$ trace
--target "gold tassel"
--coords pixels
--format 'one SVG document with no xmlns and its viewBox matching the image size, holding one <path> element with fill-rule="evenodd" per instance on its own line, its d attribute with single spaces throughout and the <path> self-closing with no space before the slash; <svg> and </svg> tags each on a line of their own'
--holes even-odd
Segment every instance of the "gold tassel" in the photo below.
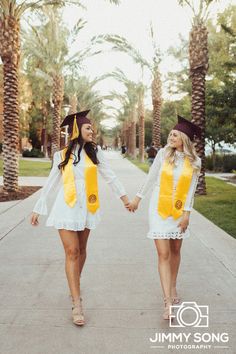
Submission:
<svg viewBox="0 0 236 354">
<path fill-rule="evenodd" d="M 73 124 L 73 128 L 72 133 L 71 140 L 73 140 L 79 137 L 79 130 L 77 124 L 76 115 L 75 115 Z"/>
</svg>

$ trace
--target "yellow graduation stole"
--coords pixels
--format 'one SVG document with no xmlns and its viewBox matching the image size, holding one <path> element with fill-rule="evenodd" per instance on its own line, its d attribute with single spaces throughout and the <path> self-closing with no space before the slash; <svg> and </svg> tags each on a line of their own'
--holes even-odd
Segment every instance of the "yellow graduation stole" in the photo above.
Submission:
<svg viewBox="0 0 236 354">
<path fill-rule="evenodd" d="M 91 213 L 95 213 L 96 211 L 99 207 L 100 206 L 99 201 L 98 193 L 97 172 L 97 165 L 92 162 L 92 161 L 86 153 L 85 155 L 85 180 L 86 190 L 87 208 Z"/>
<path fill-rule="evenodd" d="M 95 213 L 99 206 L 98 190 L 97 175 L 97 167 L 88 156 L 89 155 L 85 154 L 85 180 L 86 194 L 87 208 L 91 213 Z M 64 195 L 65 201 L 69 206 L 73 208 L 77 200 L 76 193 L 76 188 L 74 175 L 73 170 L 73 159 L 71 155 L 66 166 L 62 170 L 62 174 L 64 191 Z M 65 148 L 61 154 L 63 161 L 65 158 L 65 154 L 67 149 Z"/>
<path fill-rule="evenodd" d="M 163 164 L 160 180 L 160 190 L 158 204 L 158 212 L 164 220 L 169 216 L 173 216 L 174 220 L 178 218 L 182 215 L 185 203 L 190 186 L 193 173 L 193 168 L 188 158 L 185 156 L 182 172 L 177 184 L 175 193 L 173 201 L 173 170 L 174 166 L 170 164 L 165 160 Z"/>
</svg>

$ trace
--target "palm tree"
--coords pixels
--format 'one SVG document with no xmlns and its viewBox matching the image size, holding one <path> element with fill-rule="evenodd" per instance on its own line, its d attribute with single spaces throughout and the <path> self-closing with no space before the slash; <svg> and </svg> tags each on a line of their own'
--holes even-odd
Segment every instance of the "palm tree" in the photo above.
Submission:
<svg viewBox="0 0 236 354">
<path fill-rule="evenodd" d="M 160 73 L 159 69 L 160 61 L 160 52 L 157 46 L 157 41 L 154 33 L 152 23 L 150 26 L 150 36 L 152 41 L 153 53 L 153 61 L 151 65 L 149 65 L 149 68 L 153 76 L 153 78 L 151 86 L 152 93 L 153 115 L 153 121 L 152 140 L 156 147 L 160 147 L 161 145 L 161 114 L 162 96 L 161 98 L 162 92 L 162 86 Z"/>
<path fill-rule="evenodd" d="M 122 123 L 121 136 L 122 134 L 122 143 L 126 144 L 128 154 L 131 155 L 131 140 L 133 141 L 135 139 L 131 139 L 131 122 L 130 124 L 131 118 L 135 116 L 131 113 L 135 108 L 135 106 L 133 106 L 131 94 L 131 90 L 127 90 L 124 94 L 118 94 L 117 92 L 113 91 L 110 92 L 110 95 L 107 95 L 106 99 L 112 101 L 117 100 L 121 104 L 121 108 L 113 107 L 115 106 L 109 106 L 105 107 L 108 109 L 112 109 L 114 114 L 112 114 L 112 116 L 114 115 L 117 120 Z M 135 130 L 135 134 L 136 136 L 136 132 Z"/>
<path fill-rule="evenodd" d="M 17 191 L 18 187 L 18 165 L 19 143 L 19 103 L 18 99 L 19 89 L 19 79 L 18 75 L 20 56 L 20 19 L 24 12 L 30 9 L 38 9 L 46 4 L 52 5 L 55 3 L 59 6 L 71 1 L 50 1 L 44 0 L 32 2 L 33 1 L 22 1 L 18 4 L 16 0 L 6 0 L 1 2 L 0 13 L 0 54 L 3 65 L 4 80 L 3 78 L 4 91 L 3 104 L 4 102 L 3 137 L 3 189 L 5 193 Z M 77 5 L 81 3 L 76 0 Z"/>
<path fill-rule="evenodd" d="M 161 82 L 160 75 L 159 66 L 161 59 L 160 51 L 159 51 L 152 24 L 150 24 L 150 37 L 152 42 L 153 52 L 153 57 L 151 63 L 141 55 L 140 51 L 129 43 L 126 38 L 118 35 L 100 35 L 93 38 L 93 42 L 100 44 L 100 43 L 107 42 L 112 44 L 112 50 L 123 52 L 129 55 L 141 68 L 143 73 L 144 67 L 148 69 L 152 76 L 152 92 L 153 114 L 153 140 L 156 146 L 159 147 L 161 142 L 160 136 L 161 132 L 160 130 L 161 120 L 161 105 L 162 101 L 161 96 Z"/>
<path fill-rule="evenodd" d="M 111 113 L 109 112 L 108 116 L 111 117 L 111 116 L 115 118 L 118 123 L 116 127 L 112 129 L 112 131 L 111 132 L 116 134 L 116 137 L 118 137 L 118 143 L 125 144 L 126 148 L 128 146 L 127 131 L 128 121 L 127 123 L 128 117 L 127 119 L 128 114 L 126 113 L 127 109 L 125 105 L 126 104 L 128 103 L 127 98 L 125 95 L 120 94 L 120 95 L 114 92 L 109 95 L 105 98 L 113 101 L 114 99 L 118 99 L 122 105 L 122 107 L 120 108 L 112 106 L 106 105 L 106 109 L 112 111 Z"/>
<path fill-rule="evenodd" d="M 69 40 L 71 37 L 73 42 L 79 32 L 84 26 L 84 22 L 80 20 L 70 33 L 63 24 L 61 16 L 58 10 L 46 8 L 44 12 L 44 17 L 42 18 L 43 26 L 31 26 L 31 31 L 28 31 L 25 37 L 24 50 L 28 60 L 31 58 L 35 61 L 36 69 L 35 71 L 37 75 L 43 77 L 46 83 L 52 87 L 53 122 L 52 143 L 52 155 L 56 151 L 60 149 L 60 134 L 61 112 L 62 105 L 64 94 L 64 70 L 73 67 L 79 66 L 83 60 L 91 54 L 91 49 L 89 48 L 74 54 L 72 57 L 68 57 L 68 53 L 70 45 Z"/>
<path fill-rule="evenodd" d="M 139 158 L 140 162 L 144 162 L 144 158 L 145 138 L 145 114 L 144 101 L 144 97 L 145 89 L 143 84 L 139 84 L 137 87 L 138 95 L 138 110 L 139 126 L 138 124 L 139 130 Z"/>
<path fill-rule="evenodd" d="M 102 110 L 103 108 L 103 101 L 105 96 L 100 95 L 100 93 L 95 89 L 95 85 L 106 77 L 106 75 L 103 75 L 92 80 L 85 76 L 82 76 L 77 73 L 77 74 L 73 71 L 72 75 L 66 77 L 65 84 L 65 97 L 70 103 L 71 108 L 69 113 L 73 113 L 78 110 L 80 111 L 90 109 L 90 117 L 92 118 L 94 131 L 94 141 L 95 141 L 100 129 L 99 124 L 105 115 Z"/>
<path fill-rule="evenodd" d="M 198 9 L 196 9 L 191 1 L 187 0 L 179 0 L 180 6 L 186 5 L 190 7 L 193 13 L 192 24 L 192 28 L 190 33 L 189 46 L 189 53 L 190 75 L 192 85 L 191 102 L 191 109 L 192 121 L 198 125 L 202 130 L 202 138 L 197 140 L 196 149 L 202 161 L 202 168 L 197 189 L 197 194 L 204 195 L 206 194 L 205 172 L 205 80 L 209 65 L 208 62 L 208 34 L 206 26 L 206 22 L 209 14 L 209 6 L 215 0 L 200 0 Z"/>
<path fill-rule="evenodd" d="M 18 164 L 19 142 L 19 104 L 18 100 L 19 84 L 18 74 L 20 57 L 21 56 L 20 45 L 20 20 L 22 15 L 28 10 L 40 9 L 46 5 L 51 5 L 62 6 L 66 4 L 75 4 L 82 7 L 81 0 L 38 0 L 34 1 L 30 0 L 23 0 L 19 1 L 15 0 L 5 0 L 1 1 L 0 12 L 0 55 L 3 63 L 4 81 L 4 96 L 3 100 L 4 104 L 4 111 L 3 128 L 4 132 L 3 147 L 3 189 L 5 193 L 17 191 L 18 187 Z M 118 4 L 119 0 L 110 0 L 111 3 Z M 57 100 L 58 96 L 53 98 Z"/>
<path fill-rule="evenodd" d="M 231 44 L 232 52 L 232 57 L 236 58 L 236 50 L 235 46 L 236 36 L 236 31 L 233 30 L 233 28 L 228 26 L 224 24 L 221 24 L 221 26 L 225 33 L 227 33 L 229 35 Z M 235 70 L 236 66 L 236 65 L 235 61 L 231 60 L 233 61 L 227 61 L 225 64 L 226 67 L 230 70 Z"/>
<path fill-rule="evenodd" d="M 126 117 L 128 117 L 128 121 L 126 126 L 126 130 L 128 133 L 126 139 L 128 150 L 128 154 L 135 159 L 136 155 L 136 116 L 138 101 L 139 99 L 143 100 L 143 94 L 140 88 L 141 86 L 143 91 L 145 91 L 141 83 L 138 84 L 128 79 L 125 74 L 121 69 L 116 68 L 116 70 L 106 76 L 113 77 L 124 85 L 126 89 L 125 93 L 122 95 L 112 92 L 110 96 L 110 100 L 111 99 L 117 98 L 121 103 L 126 114 Z M 143 102 L 139 103 L 139 107 L 143 107 Z M 143 113 L 142 116 L 143 118 Z"/>
</svg>

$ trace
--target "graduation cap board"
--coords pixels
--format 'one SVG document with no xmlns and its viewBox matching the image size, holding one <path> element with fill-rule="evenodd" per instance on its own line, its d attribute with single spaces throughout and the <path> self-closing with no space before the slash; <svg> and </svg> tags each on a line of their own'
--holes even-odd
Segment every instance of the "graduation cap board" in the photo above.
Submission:
<svg viewBox="0 0 236 354">
<path fill-rule="evenodd" d="M 69 126 L 69 132 L 72 133 L 71 138 L 71 140 L 75 139 L 79 137 L 79 128 L 84 124 L 91 124 L 91 121 L 86 117 L 90 110 L 85 110 L 87 111 L 83 111 L 71 114 L 66 116 L 60 126 L 60 127 Z"/>
<path fill-rule="evenodd" d="M 190 139 L 192 141 L 194 140 L 194 136 L 196 136 L 199 138 L 201 138 L 201 128 L 197 126 L 197 125 L 182 117 L 178 115 L 178 123 L 175 125 L 173 129 L 176 130 L 180 131 L 186 134 Z"/>
</svg>

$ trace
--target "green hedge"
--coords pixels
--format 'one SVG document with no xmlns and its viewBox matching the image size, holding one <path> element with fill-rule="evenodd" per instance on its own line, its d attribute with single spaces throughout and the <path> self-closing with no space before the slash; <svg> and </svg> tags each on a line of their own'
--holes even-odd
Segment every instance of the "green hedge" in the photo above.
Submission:
<svg viewBox="0 0 236 354">
<path fill-rule="evenodd" d="M 30 152 L 29 150 L 23 151 L 22 156 L 25 157 L 34 157 L 39 158 L 44 157 L 44 153 L 39 150 L 40 149 L 33 148 Z"/>
<path fill-rule="evenodd" d="M 214 169 L 213 163 L 213 159 L 212 155 L 210 156 L 206 156 L 206 169 L 211 171 L 222 172 L 227 172 L 229 173 L 236 169 L 236 155 L 232 154 L 233 155 L 216 155 L 215 163 L 215 167 Z"/>
</svg>

